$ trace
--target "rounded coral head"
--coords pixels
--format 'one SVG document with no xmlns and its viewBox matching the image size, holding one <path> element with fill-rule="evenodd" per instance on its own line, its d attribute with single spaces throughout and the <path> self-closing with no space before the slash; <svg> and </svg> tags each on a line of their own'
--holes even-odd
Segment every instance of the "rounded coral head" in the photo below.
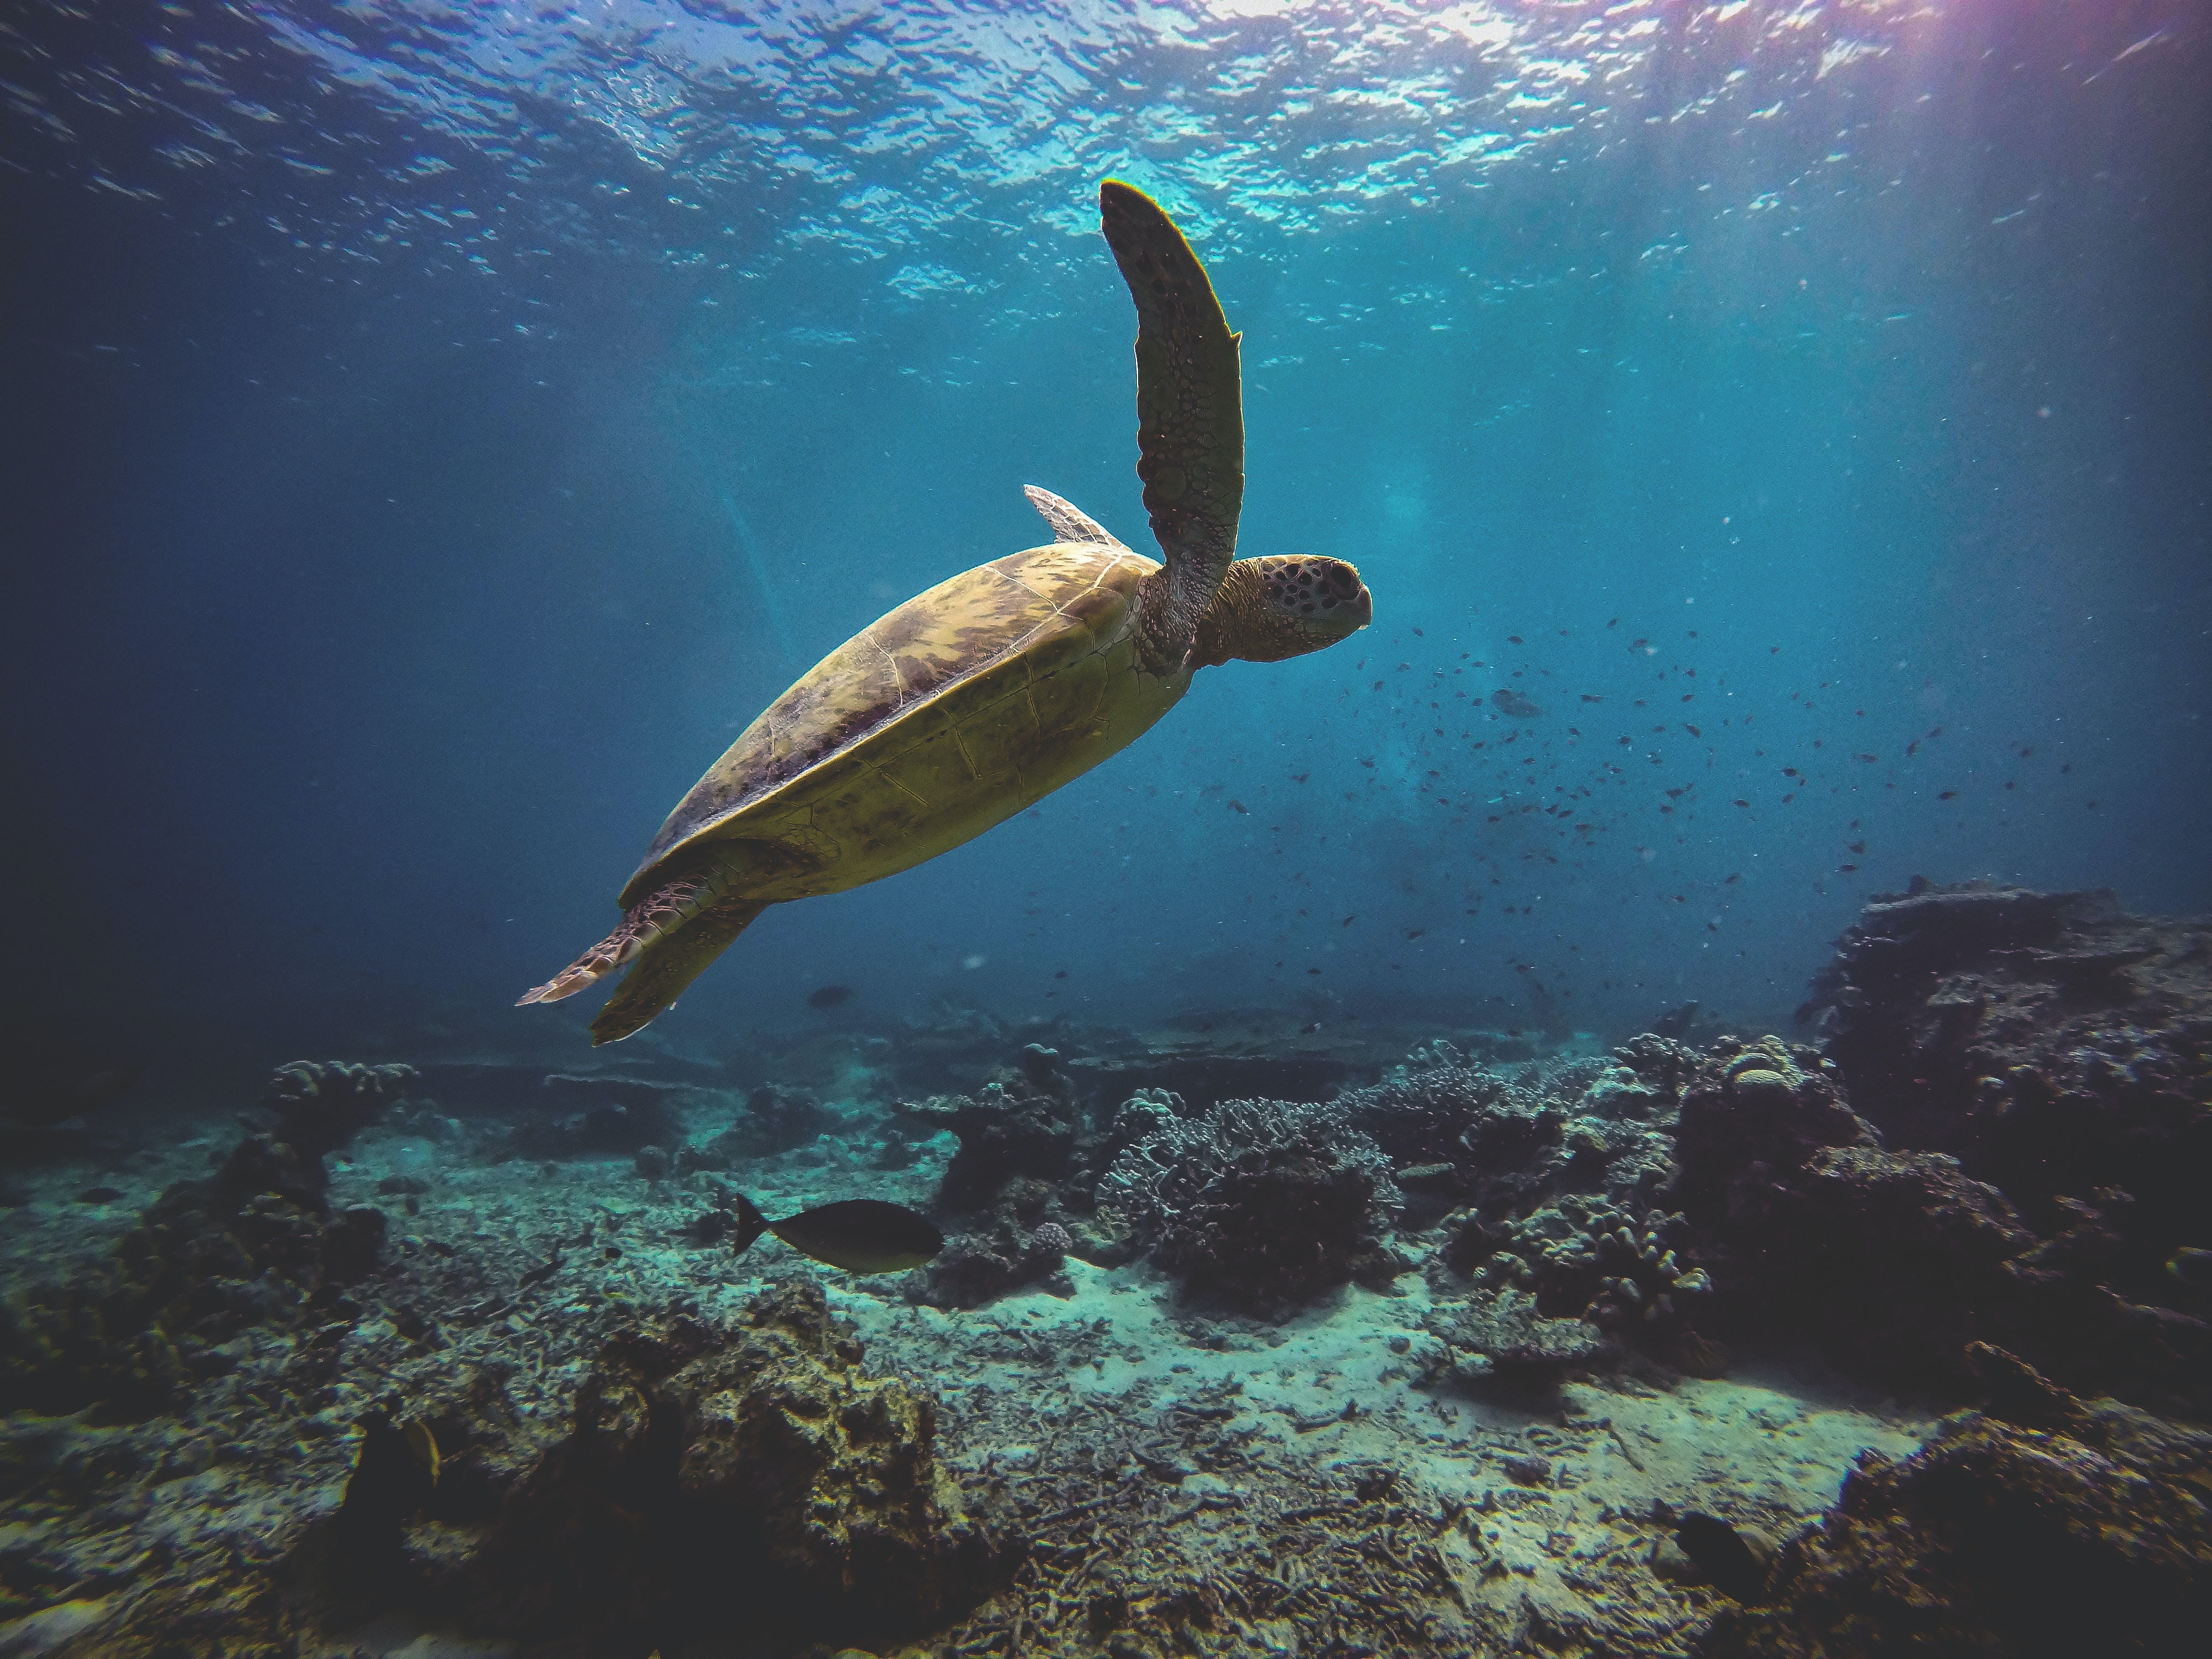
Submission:
<svg viewBox="0 0 2212 1659">
<path fill-rule="evenodd" d="M 1056 1223 L 1047 1222 L 1038 1227 L 1033 1235 L 1032 1244 L 1036 1251 L 1056 1257 L 1063 1256 L 1072 1249 L 1073 1243 L 1072 1236 L 1066 1228 Z"/>
</svg>

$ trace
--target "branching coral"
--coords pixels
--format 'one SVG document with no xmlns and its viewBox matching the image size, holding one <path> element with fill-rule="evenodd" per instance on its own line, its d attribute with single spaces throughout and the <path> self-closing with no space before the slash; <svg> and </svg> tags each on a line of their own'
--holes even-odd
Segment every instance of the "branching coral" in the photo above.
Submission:
<svg viewBox="0 0 2212 1659">
<path fill-rule="evenodd" d="M 1101 1184 L 1100 1200 L 1152 1244 L 1152 1260 L 1183 1279 L 1188 1289 L 1257 1309 L 1281 1310 L 1355 1277 L 1385 1283 L 1397 1264 L 1380 1243 L 1400 1199 L 1383 1153 L 1340 1107 L 1237 1099 L 1221 1103 L 1200 1117 L 1166 1116 L 1119 1157 Z"/>
</svg>

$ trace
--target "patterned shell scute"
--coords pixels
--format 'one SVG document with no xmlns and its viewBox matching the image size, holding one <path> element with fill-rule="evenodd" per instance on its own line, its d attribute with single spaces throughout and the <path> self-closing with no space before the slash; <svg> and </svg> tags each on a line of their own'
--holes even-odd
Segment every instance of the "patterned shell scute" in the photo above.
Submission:
<svg viewBox="0 0 2212 1659">
<path fill-rule="evenodd" d="M 1087 637 L 1116 623 L 1154 562 L 1122 550 L 1094 544 L 1057 543 L 1002 558 L 955 576 L 902 605 L 828 655 L 762 713 L 676 808 L 654 839 L 630 892 L 671 849 L 762 801 L 801 775 L 872 738 L 917 707 L 995 667 L 1036 652 L 1055 656 L 1054 645 L 1072 634 Z"/>
</svg>

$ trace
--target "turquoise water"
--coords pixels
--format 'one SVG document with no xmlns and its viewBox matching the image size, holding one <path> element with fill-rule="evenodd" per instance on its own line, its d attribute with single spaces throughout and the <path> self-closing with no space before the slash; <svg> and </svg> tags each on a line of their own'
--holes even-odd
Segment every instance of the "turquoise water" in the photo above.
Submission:
<svg viewBox="0 0 2212 1659">
<path fill-rule="evenodd" d="M 1249 480 L 1240 550 L 1353 559 L 1376 595 L 1374 628 L 1313 658 L 1212 670 L 1148 738 L 1015 822 L 890 884 L 770 912 L 656 1030 L 708 1048 L 730 1028 L 923 1015 L 944 999 L 1127 1023 L 1198 1005 L 1288 1004 L 1324 1020 L 1434 1010 L 1627 1032 L 1687 997 L 1777 1024 L 1866 897 L 1920 875 L 2114 887 L 2138 911 L 2203 909 L 2208 544 L 2207 36 L 2202 7 L 1968 4 L 1274 5 L 476 5 L 27 8 L 4 34 L 7 310 L 11 851 L 21 872 L 14 1007 L 39 1028 L 267 1045 L 431 1019 L 497 1031 L 587 1015 L 506 1008 L 592 939 L 661 817 L 750 717 L 817 657 L 912 592 L 1044 538 L 1020 486 L 1044 484 L 1146 548 L 1135 478 L 1129 305 L 1095 225 L 1102 177 L 1154 191 L 1189 235 L 1243 340 Z M 856 996 L 817 1013 L 805 993 L 829 981 Z"/>
</svg>

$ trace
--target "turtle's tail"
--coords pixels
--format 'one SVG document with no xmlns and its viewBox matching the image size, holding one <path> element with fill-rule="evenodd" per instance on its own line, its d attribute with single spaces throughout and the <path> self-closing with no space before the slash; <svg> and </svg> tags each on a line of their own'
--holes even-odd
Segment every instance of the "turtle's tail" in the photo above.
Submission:
<svg viewBox="0 0 2212 1659">
<path fill-rule="evenodd" d="M 604 1042 L 636 1030 L 663 1008 L 764 908 L 729 891 L 742 860 L 718 858 L 691 876 L 665 883 L 629 909 L 614 931 L 549 981 L 526 992 L 516 1006 L 558 1001 L 579 993 L 633 962 L 641 964 L 623 989 L 594 1022 L 595 1042 Z M 611 1035 L 599 1035 L 617 1002 L 634 1006 L 640 1000 L 641 978 L 666 985 L 666 996 Z M 673 974 L 679 962 L 694 964 L 679 975 Z"/>
</svg>

